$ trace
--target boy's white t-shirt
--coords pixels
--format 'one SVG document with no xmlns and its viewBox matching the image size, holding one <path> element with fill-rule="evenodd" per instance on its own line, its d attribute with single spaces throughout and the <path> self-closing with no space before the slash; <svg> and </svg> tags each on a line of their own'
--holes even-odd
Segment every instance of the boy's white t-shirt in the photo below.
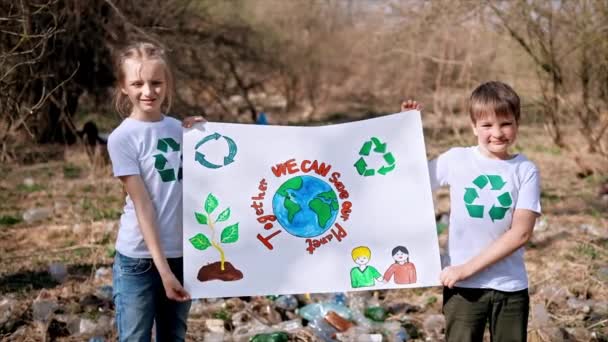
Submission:
<svg viewBox="0 0 608 342">
<path fill-rule="evenodd" d="M 160 121 L 148 122 L 127 118 L 111 133 L 108 139 L 108 150 L 112 162 L 114 176 L 140 175 L 150 196 L 156 210 L 158 232 L 160 243 L 166 257 L 173 258 L 182 256 L 182 171 L 181 167 L 182 149 L 182 129 L 180 121 L 164 115 Z M 116 250 L 122 254 L 134 258 L 152 258 L 145 242 L 137 218 L 134 205 L 128 194 L 121 219 L 116 244 Z"/>
<path fill-rule="evenodd" d="M 453 148 L 428 163 L 432 190 L 442 186 L 449 186 L 451 206 L 448 243 L 449 265 L 457 265 L 465 263 L 478 254 L 502 235 L 511 227 L 513 213 L 515 209 L 527 209 L 541 214 L 540 195 L 540 180 L 538 168 L 521 153 L 509 160 L 490 159 L 480 153 L 478 146 Z M 524 248 L 521 247 L 510 255 L 467 279 L 456 283 L 455 286 L 469 288 L 485 288 L 511 292 L 528 288 L 528 280 L 524 262 Z"/>
</svg>

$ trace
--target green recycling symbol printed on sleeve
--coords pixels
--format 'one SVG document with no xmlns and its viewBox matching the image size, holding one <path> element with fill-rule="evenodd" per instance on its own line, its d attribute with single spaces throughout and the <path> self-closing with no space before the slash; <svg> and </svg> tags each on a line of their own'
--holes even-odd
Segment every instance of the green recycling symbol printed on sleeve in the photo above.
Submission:
<svg viewBox="0 0 608 342">
<path fill-rule="evenodd" d="M 507 191 L 501 192 L 501 191 L 506 183 L 500 175 L 481 175 L 476 178 L 472 182 L 475 187 L 466 187 L 465 190 L 464 199 L 465 205 L 469 215 L 474 218 L 484 218 L 485 205 L 475 204 L 475 200 L 479 197 L 478 190 L 484 189 L 488 184 L 490 185 L 489 189 L 493 192 L 499 193 L 496 197 L 499 205 L 493 204 L 488 211 L 488 213 L 492 221 L 503 219 L 513 202 L 510 193 Z"/>
<path fill-rule="evenodd" d="M 219 165 L 211 162 L 207 160 L 205 154 L 195 151 L 195 159 L 199 164 L 207 168 L 213 169 L 217 169 L 230 164 L 234 162 L 234 159 L 237 153 L 237 146 L 234 140 L 227 136 L 223 136 L 216 132 L 205 137 L 198 142 L 195 146 L 195 150 L 196 150 L 201 146 L 208 142 L 222 138 L 226 141 L 228 149 L 227 155 L 223 157 L 223 164 Z"/>
<path fill-rule="evenodd" d="M 174 138 L 168 137 L 170 138 L 162 138 L 157 141 L 157 150 L 163 153 L 159 153 L 152 156 L 156 159 L 154 166 L 159 173 L 163 182 L 169 182 L 182 179 L 182 167 L 180 166 L 177 172 L 171 167 L 167 168 L 168 164 L 168 159 L 166 158 L 166 154 L 174 152 L 180 152 L 180 144 L 173 139 Z M 181 154 L 180 159 L 181 161 Z"/>
<path fill-rule="evenodd" d="M 373 137 L 364 143 L 359 152 L 359 158 L 354 165 L 360 176 L 372 176 L 377 174 L 385 175 L 395 169 L 395 159 L 392 153 L 387 151 L 387 144 L 381 142 L 377 137 Z M 371 152 L 381 154 L 385 163 L 376 170 L 373 168 L 368 168 L 368 165 L 364 158 L 369 156 Z"/>
</svg>

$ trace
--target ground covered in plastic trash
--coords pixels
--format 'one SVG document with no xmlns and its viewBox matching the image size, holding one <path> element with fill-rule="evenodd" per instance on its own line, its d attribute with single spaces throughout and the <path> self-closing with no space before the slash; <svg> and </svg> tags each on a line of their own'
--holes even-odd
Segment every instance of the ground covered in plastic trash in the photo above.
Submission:
<svg viewBox="0 0 608 342">
<path fill-rule="evenodd" d="M 35 164 L 1 164 L 0 195 L 0 340 L 17 341 L 113 341 L 115 337 L 113 305 L 111 299 L 111 268 L 114 241 L 123 199 L 121 185 L 110 176 L 109 166 L 92 167 L 83 151 L 71 147 L 64 155 Z M 581 179 L 581 158 L 576 162 L 571 153 L 548 146 L 541 127 L 521 128 L 517 148 L 537 163 L 541 170 L 543 187 L 543 214 L 527 247 L 526 261 L 530 277 L 531 308 L 529 330 L 530 341 L 608 341 L 608 195 L 602 192 L 608 181 L 607 165 L 595 164 L 597 158 L 583 156 L 582 163 L 589 163 L 591 174 Z M 330 340 L 355 341 L 441 341 L 443 337 L 442 296 L 440 287 L 404 290 L 219 299 L 194 301 L 189 318 L 187 340 L 192 341 L 314 341 Z M 449 207 L 446 191 L 435 195 L 440 244 L 444 246 L 450 229 L 445 225 Z M 451 146 L 474 143 L 448 134 L 444 139 L 433 139 L 427 134 L 428 155 L 433 156 Z"/>
</svg>

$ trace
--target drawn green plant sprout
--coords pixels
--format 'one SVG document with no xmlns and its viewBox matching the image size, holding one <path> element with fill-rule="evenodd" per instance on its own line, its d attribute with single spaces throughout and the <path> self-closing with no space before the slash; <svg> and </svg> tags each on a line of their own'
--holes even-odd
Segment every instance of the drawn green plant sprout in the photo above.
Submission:
<svg viewBox="0 0 608 342">
<path fill-rule="evenodd" d="M 216 225 L 217 223 L 227 221 L 230 217 L 230 208 L 227 208 L 220 213 L 214 221 L 211 215 L 218 206 L 220 201 L 211 193 L 207 196 L 204 206 L 205 213 L 196 212 L 194 213 L 198 223 L 204 225 L 208 225 L 211 230 L 211 240 L 203 233 L 197 234 L 189 240 L 194 247 L 199 250 L 204 250 L 211 246 L 217 249 L 220 254 L 221 270 L 224 271 L 225 255 L 224 251 L 220 245 L 220 243 L 226 244 L 235 242 L 239 239 L 238 222 L 224 228 L 221 233 L 219 242 L 218 243 Z"/>
</svg>

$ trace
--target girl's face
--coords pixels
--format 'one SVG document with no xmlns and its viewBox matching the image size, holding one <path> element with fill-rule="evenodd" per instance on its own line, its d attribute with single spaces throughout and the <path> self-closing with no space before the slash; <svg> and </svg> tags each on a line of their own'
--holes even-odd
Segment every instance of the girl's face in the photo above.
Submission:
<svg viewBox="0 0 608 342">
<path fill-rule="evenodd" d="M 160 60 L 143 60 L 132 58 L 124 61 L 123 66 L 125 75 L 125 79 L 121 89 L 124 94 L 128 96 L 133 106 L 131 116 L 138 119 L 150 121 L 159 120 L 161 117 L 161 106 L 165 100 L 167 89 L 167 85 L 165 73 L 165 66 Z"/>
<path fill-rule="evenodd" d="M 369 262 L 369 258 L 365 256 L 360 256 L 355 259 L 355 263 L 359 265 L 365 265 Z"/>
<path fill-rule="evenodd" d="M 508 151 L 508 148 L 513 145 L 516 139 L 518 126 L 514 116 L 502 117 L 497 117 L 495 114 L 478 120 L 473 126 L 473 132 L 477 137 L 479 146 L 482 153 L 486 156 L 493 159 L 510 159 L 511 157 Z"/>
<path fill-rule="evenodd" d="M 393 256 L 394 260 L 398 262 L 405 262 L 409 256 L 408 254 L 404 253 L 401 251 L 397 251 Z"/>
</svg>

